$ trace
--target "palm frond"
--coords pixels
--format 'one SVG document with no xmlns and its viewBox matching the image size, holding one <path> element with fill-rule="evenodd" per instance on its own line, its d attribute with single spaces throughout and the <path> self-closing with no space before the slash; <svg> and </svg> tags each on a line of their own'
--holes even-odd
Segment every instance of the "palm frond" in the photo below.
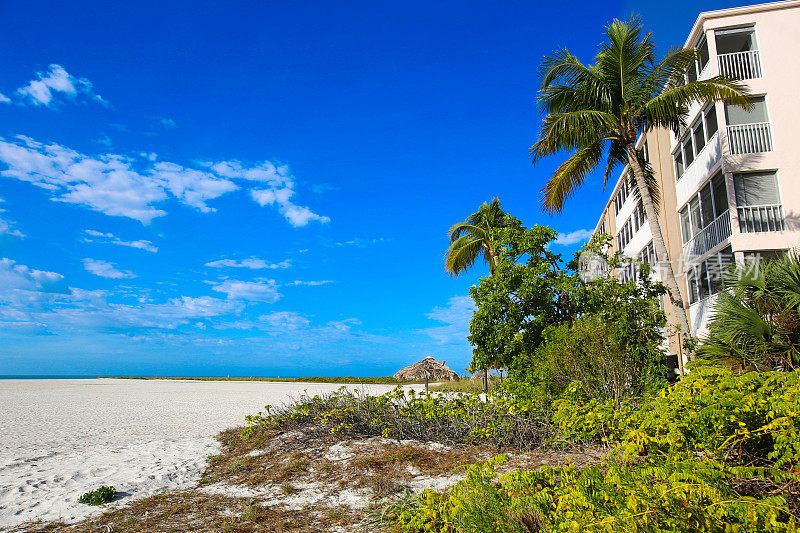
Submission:
<svg viewBox="0 0 800 533">
<path fill-rule="evenodd" d="M 486 261 L 485 248 L 482 240 L 473 235 L 467 234 L 457 239 L 448 248 L 445 258 L 445 269 L 451 276 L 457 276 L 472 267 L 478 258 L 482 256 Z"/>
<path fill-rule="evenodd" d="M 651 126 L 673 127 L 677 120 L 681 125 L 685 124 L 686 113 L 689 105 L 696 102 L 707 103 L 720 101 L 750 109 L 751 104 L 748 98 L 749 91 L 745 85 L 738 81 L 719 76 L 706 80 L 692 82 L 667 89 L 662 93 L 643 105 L 640 114 L 642 119 Z"/>
<path fill-rule="evenodd" d="M 613 115 L 601 111 L 589 110 L 583 110 L 566 113 L 550 113 L 543 121 L 542 130 L 539 140 L 530 148 L 530 154 L 534 161 L 541 157 L 563 151 L 580 149 L 615 135 L 614 128 L 618 125 Z"/>
<path fill-rule="evenodd" d="M 542 190 L 543 198 L 543 210 L 551 214 L 562 211 L 564 202 L 575 193 L 587 176 L 591 172 L 599 165 L 603 154 L 603 144 L 598 141 L 576 152 L 561 165 L 557 169 L 554 175 L 547 183 Z"/>
</svg>

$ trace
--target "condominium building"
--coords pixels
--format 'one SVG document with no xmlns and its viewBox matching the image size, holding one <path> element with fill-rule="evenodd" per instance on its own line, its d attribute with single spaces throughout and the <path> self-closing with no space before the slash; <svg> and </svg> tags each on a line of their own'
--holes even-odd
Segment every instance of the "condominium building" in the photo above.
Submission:
<svg viewBox="0 0 800 533">
<path fill-rule="evenodd" d="M 800 244 L 800 106 L 800 0 L 792 0 L 700 13 L 684 45 L 698 50 L 699 61 L 688 73 L 689 79 L 706 79 L 720 74 L 741 80 L 749 87 L 752 105 L 750 109 L 722 104 L 692 106 L 685 129 L 677 136 L 666 130 L 652 130 L 638 140 L 659 182 L 662 194 L 658 220 L 687 310 L 693 335 L 703 334 L 715 297 L 723 288 L 723 273 L 732 262 L 743 262 L 750 257 L 767 257 Z M 623 169 L 594 231 L 613 235 L 612 251 L 653 263 L 652 232 Z M 679 366 L 684 362 L 680 334 L 669 330 L 669 353 L 678 356 Z M 673 316 L 668 300 L 664 302 L 667 317 Z M 631 276 L 634 272 L 623 270 L 619 276 Z"/>
</svg>

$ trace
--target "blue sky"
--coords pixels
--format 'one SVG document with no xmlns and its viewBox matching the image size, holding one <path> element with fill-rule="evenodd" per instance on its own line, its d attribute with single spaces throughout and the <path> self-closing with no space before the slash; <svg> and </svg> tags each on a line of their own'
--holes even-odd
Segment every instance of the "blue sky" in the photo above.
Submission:
<svg viewBox="0 0 800 533">
<path fill-rule="evenodd" d="M 466 290 L 485 272 L 482 267 L 456 280 L 443 272 L 446 229 L 497 195 L 507 211 L 529 224 L 548 224 L 564 235 L 554 250 L 569 256 L 595 223 L 605 197 L 599 177 L 594 177 L 557 218 L 542 215 L 538 193 L 558 159 L 532 166 L 526 153 L 538 130 L 537 67 L 543 55 L 563 46 L 589 61 L 608 21 L 638 11 L 664 48 L 682 43 L 699 11 L 742 4 L 726 2 L 617 3 L 580 2 L 548 5 L 538 2 L 143 2 L 0 3 L 0 288 L 0 374 L 265 375 L 385 375 L 430 354 L 462 373 L 471 355 L 465 339 L 471 309 Z"/>
</svg>

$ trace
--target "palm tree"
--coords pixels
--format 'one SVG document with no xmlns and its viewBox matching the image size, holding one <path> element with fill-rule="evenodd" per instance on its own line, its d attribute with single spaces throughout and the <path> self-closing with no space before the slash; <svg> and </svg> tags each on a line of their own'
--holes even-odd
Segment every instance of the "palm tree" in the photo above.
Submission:
<svg viewBox="0 0 800 533">
<path fill-rule="evenodd" d="M 793 251 L 777 259 L 765 262 L 750 262 L 736 267 L 726 277 L 726 290 L 720 292 L 714 305 L 707 336 L 703 338 L 698 351 L 698 359 L 725 365 L 744 370 L 793 370 L 800 362 L 800 252 Z"/>
<path fill-rule="evenodd" d="M 483 203 L 477 211 L 469 216 L 466 221 L 458 223 L 451 227 L 448 233 L 450 244 L 445 255 L 445 270 L 453 276 L 457 276 L 472 267 L 478 258 L 482 257 L 489 267 L 492 274 L 497 264 L 498 258 L 491 244 L 491 229 L 501 227 L 505 224 L 504 220 L 505 214 L 501 207 L 499 199 L 495 198 L 490 203 Z"/>
<path fill-rule="evenodd" d="M 641 200 L 650 226 L 663 280 L 674 308 L 678 324 L 684 332 L 690 333 L 685 308 L 657 219 L 658 185 L 642 153 L 634 147 L 639 135 L 656 128 L 668 128 L 677 133 L 685 128 L 689 107 L 694 102 L 725 102 L 746 107 L 750 106 L 745 87 L 739 82 L 719 76 L 700 81 L 686 82 L 684 75 L 697 58 L 696 50 L 675 49 L 659 61 L 651 33 L 643 34 L 641 21 L 635 16 L 628 22 L 615 21 L 606 28 L 607 40 L 601 44 L 593 65 L 584 65 L 566 49 L 544 59 L 540 69 L 543 76 L 539 99 L 546 113 L 538 140 L 529 150 L 535 164 L 539 158 L 565 151 L 574 152 L 558 168 L 542 190 L 544 210 L 550 213 L 561 212 L 565 202 L 582 184 L 589 174 L 605 161 L 605 183 L 618 165 L 628 165 L 630 179 Z"/>
</svg>

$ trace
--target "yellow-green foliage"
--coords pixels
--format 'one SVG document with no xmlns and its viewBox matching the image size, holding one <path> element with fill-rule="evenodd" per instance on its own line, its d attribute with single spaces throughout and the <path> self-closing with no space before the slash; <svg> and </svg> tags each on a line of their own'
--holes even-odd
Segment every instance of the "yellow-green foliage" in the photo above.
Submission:
<svg viewBox="0 0 800 533">
<path fill-rule="evenodd" d="M 486 463 L 472 466 L 466 480 L 457 484 L 446 496 L 426 491 L 410 506 L 396 515 L 396 524 L 405 532 L 516 532 L 551 531 L 578 532 L 727 531 L 796 531 L 796 518 L 789 513 L 785 499 L 780 496 L 749 497 L 740 495 L 731 486 L 737 475 L 719 463 L 699 458 L 673 459 L 655 465 L 647 463 L 635 467 L 615 462 L 578 469 L 572 465 L 556 468 L 543 467 L 537 471 L 517 471 L 497 477 L 495 466 L 506 458 L 499 456 Z"/>
<path fill-rule="evenodd" d="M 630 403 L 618 405 L 612 400 L 602 402 L 594 398 L 586 400 L 580 382 L 573 382 L 559 398 L 553 404 L 555 411 L 553 418 L 554 422 L 558 425 L 560 437 L 570 441 L 581 442 L 598 442 L 607 444 L 618 441 L 627 426 L 627 420 L 631 413 L 632 408 Z"/>
<path fill-rule="evenodd" d="M 503 457 L 470 468 L 467 479 L 445 494 L 427 493 L 395 516 L 397 524 L 405 531 L 474 532 L 591 531 L 722 531 L 797 531 L 800 478 L 800 371 L 789 373 L 768 372 L 739 375 L 717 367 L 695 367 L 685 379 L 655 395 L 615 410 L 613 404 L 581 399 L 578 387 L 571 387 L 557 403 L 554 418 L 564 436 L 574 439 L 614 442 L 617 447 L 605 462 L 580 470 L 573 466 L 514 472 L 496 478 L 495 467 Z"/>
<path fill-rule="evenodd" d="M 788 373 L 774 372 L 736 374 L 724 368 L 705 366 L 692 368 L 691 374 L 679 383 L 646 400 L 628 421 L 629 428 L 623 439 L 623 449 L 629 454 L 644 453 L 666 455 L 675 452 L 691 452 L 709 454 L 729 462 L 735 460 L 748 463 L 757 458 L 758 464 L 773 464 L 777 467 L 796 466 L 800 457 L 800 371 Z"/>
</svg>

